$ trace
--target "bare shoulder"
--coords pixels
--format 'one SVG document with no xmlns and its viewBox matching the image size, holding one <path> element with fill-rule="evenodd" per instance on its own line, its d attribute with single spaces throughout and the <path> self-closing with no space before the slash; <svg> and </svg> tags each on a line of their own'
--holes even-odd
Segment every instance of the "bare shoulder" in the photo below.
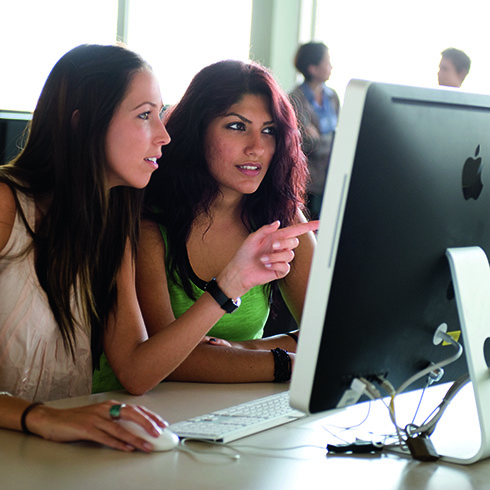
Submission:
<svg viewBox="0 0 490 490">
<path fill-rule="evenodd" d="M 143 220 L 141 223 L 140 234 L 138 246 L 138 251 L 136 257 L 137 283 L 142 275 L 146 276 L 157 269 L 161 271 L 164 266 L 165 247 L 163 238 L 157 223 L 149 220 Z"/>
<path fill-rule="evenodd" d="M 139 242 L 139 249 L 143 248 L 147 250 L 154 248 L 161 250 L 164 246 L 163 238 L 159 228 L 158 224 L 153 221 L 149 220 L 143 220 L 141 223 L 140 237 Z"/>
<path fill-rule="evenodd" d="M 296 211 L 296 215 L 295 220 L 296 223 L 306 223 L 311 221 L 305 216 L 305 215 L 303 211 L 298 207 Z M 300 242 L 302 237 L 313 243 L 316 243 L 316 237 L 315 233 L 311 231 L 301 236 L 300 238 Z"/>
<path fill-rule="evenodd" d="M 16 213 L 16 203 L 12 192 L 8 185 L 4 183 L 0 183 L 0 250 L 3 250 L 9 239 L 15 219 Z"/>
<path fill-rule="evenodd" d="M 159 227 L 157 223 L 149 219 L 143 219 L 141 222 L 141 232 L 147 234 L 145 233 L 156 234 L 160 234 Z"/>
<path fill-rule="evenodd" d="M 298 223 L 303 223 L 308 221 L 305 215 L 302 210 L 298 207 L 296 209 L 296 213 L 295 222 Z"/>
<path fill-rule="evenodd" d="M 10 188 L 6 183 L 0 182 L 0 206 L 4 207 L 5 205 L 9 205 L 15 210 L 16 207 L 15 202 L 14 196 Z"/>
</svg>

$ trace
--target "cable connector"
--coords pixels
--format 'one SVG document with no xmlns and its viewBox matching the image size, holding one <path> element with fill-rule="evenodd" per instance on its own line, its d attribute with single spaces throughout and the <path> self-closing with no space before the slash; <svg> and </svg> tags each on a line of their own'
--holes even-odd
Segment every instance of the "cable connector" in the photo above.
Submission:
<svg viewBox="0 0 490 490">
<path fill-rule="evenodd" d="M 369 381 L 365 378 L 360 376 L 359 380 L 365 385 L 364 393 L 368 396 L 373 400 L 382 398 L 381 394 L 374 384 Z"/>
<path fill-rule="evenodd" d="M 390 397 L 394 397 L 396 393 L 396 391 L 394 387 L 389 380 L 385 378 L 382 376 L 377 376 L 376 379 L 377 383 L 383 388 Z"/>
<path fill-rule="evenodd" d="M 365 383 L 358 378 L 354 378 L 351 383 L 350 388 L 355 392 L 359 394 L 364 394 L 366 388 Z"/>
<path fill-rule="evenodd" d="M 353 378 L 350 385 L 349 389 L 346 390 L 337 405 L 337 408 L 341 408 L 350 405 L 352 405 L 358 402 L 362 395 L 366 395 L 372 400 L 376 399 L 381 398 L 381 395 L 374 385 L 364 378 L 360 377 L 361 378 Z"/>
</svg>

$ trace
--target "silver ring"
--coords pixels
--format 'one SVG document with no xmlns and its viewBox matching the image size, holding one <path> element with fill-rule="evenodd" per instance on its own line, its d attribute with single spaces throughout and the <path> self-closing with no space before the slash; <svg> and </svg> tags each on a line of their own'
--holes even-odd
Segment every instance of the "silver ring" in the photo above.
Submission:
<svg viewBox="0 0 490 490">
<path fill-rule="evenodd" d="M 109 416 L 110 416 L 112 420 L 118 420 L 122 417 L 121 416 L 120 412 L 122 408 L 126 406 L 126 404 L 122 403 L 124 404 L 116 404 L 111 406 L 109 410 Z"/>
</svg>

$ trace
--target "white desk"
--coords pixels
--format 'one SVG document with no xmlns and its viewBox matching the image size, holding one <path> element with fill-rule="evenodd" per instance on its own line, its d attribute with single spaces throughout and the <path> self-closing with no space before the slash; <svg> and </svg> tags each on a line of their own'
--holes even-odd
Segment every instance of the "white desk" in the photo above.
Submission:
<svg viewBox="0 0 490 490">
<path fill-rule="evenodd" d="M 0 430 L 0 489 L 5 490 L 96 490 L 211 489 L 284 490 L 331 488 L 335 489 L 374 488 L 378 490 L 411 489 L 449 490 L 490 489 L 490 459 L 467 467 L 442 462 L 432 463 L 417 462 L 405 456 L 389 453 L 378 455 L 344 456 L 326 456 L 325 448 L 311 447 L 282 451 L 259 448 L 289 448 L 300 445 L 324 446 L 328 443 L 340 442 L 324 427 L 361 422 L 364 418 L 367 406 L 354 408 L 326 417 L 313 417 L 288 424 L 232 443 L 233 449 L 240 450 L 241 458 L 235 461 L 214 453 L 223 449 L 206 446 L 208 453 L 193 456 L 181 451 L 148 454 L 140 453 L 124 453 L 90 443 L 60 444 L 6 430 Z M 285 390 L 286 385 L 264 384 L 217 385 L 186 383 L 163 383 L 150 393 L 141 397 L 133 397 L 121 392 L 53 402 L 53 406 L 68 407 L 112 398 L 117 400 L 142 404 L 164 416 L 170 423 L 218 408 Z"/>
</svg>

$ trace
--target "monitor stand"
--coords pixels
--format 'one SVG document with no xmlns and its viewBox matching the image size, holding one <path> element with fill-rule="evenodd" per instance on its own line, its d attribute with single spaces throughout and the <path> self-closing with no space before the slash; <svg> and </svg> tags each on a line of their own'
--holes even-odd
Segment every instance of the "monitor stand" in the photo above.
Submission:
<svg viewBox="0 0 490 490">
<path fill-rule="evenodd" d="M 474 445 L 469 452 L 464 448 L 464 444 L 458 444 L 454 453 L 440 455 L 447 461 L 462 464 L 469 464 L 490 457 L 490 372 L 484 353 L 484 346 L 490 335 L 490 266 L 485 252 L 479 247 L 449 248 L 446 253 L 450 266 L 464 342 L 466 356 L 473 394 L 469 398 L 476 408 L 476 424 L 475 433 L 471 434 L 465 433 L 463 438 Z M 471 407 L 464 418 L 470 418 Z"/>
</svg>

